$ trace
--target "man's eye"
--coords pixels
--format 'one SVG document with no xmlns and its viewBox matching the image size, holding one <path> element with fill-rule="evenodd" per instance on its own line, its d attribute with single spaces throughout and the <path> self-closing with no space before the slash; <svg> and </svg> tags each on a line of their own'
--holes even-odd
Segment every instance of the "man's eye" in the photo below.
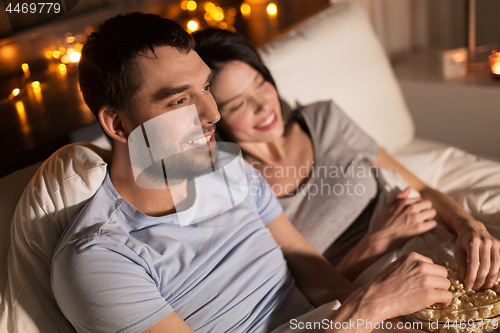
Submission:
<svg viewBox="0 0 500 333">
<path fill-rule="evenodd" d="M 208 84 L 204 86 L 203 91 L 209 91 L 210 89 L 210 84 Z"/>
<path fill-rule="evenodd" d="M 179 105 L 184 103 L 186 99 L 187 98 L 182 98 L 173 103 L 173 105 Z"/>
</svg>

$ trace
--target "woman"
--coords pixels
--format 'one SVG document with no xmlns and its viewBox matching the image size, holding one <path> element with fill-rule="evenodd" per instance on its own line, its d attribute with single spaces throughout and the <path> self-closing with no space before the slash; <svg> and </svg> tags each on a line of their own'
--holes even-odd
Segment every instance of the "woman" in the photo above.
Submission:
<svg viewBox="0 0 500 333">
<path fill-rule="evenodd" d="M 225 30 L 209 29 L 192 34 L 197 44 L 196 50 L 200 56 L 215 73 L 211 89 L 222 117 L 218 125 L 218 134 L 224 140 L 235 142 L 241 147 L 245 159 L 262 173 L 279 199 L 288 217 L 299 231 L 328 258 L 340 273 L 352 280 L 366 267 L 387 251 L 400 245 L 408 238 L 426 232 L 436 226 L 435 216 L 437 212 L 445 224 L 457 234 L 455 255 L 467 288 L 490 288 L 500 277 L 500 242 L 490 235 L 483 224 L 472 217 L 448 196 L 427 186 L 378 147 L 375 142 L 364 133 L 332 102 L 322 102 L 302 107 L 284 121 L 278 95 L 273 79 L 254 48 L 238 35 Z M 420 192 L 423 199 L 408 198 L 409 188 L 397 195 L 393 203 L 388 205 L 369 231 L 368 226 L 377 198 L 376 167 L 390 168 L 398 172 L 410 186 Z"/>
</svg>

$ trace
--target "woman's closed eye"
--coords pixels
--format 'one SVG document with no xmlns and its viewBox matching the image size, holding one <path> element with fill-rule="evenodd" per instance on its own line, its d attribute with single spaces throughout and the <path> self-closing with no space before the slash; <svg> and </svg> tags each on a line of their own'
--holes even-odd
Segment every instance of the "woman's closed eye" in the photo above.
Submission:
<svg viewBox="0 0 500 333">
<path fill-rule="evenodd" d="M 235 106 L 230 109 L 230 112 L 232 112 L 236 111 L 242 107 L 244 103 L 244 101 L 242 101 L 242 102 Z"/>
<path fill-rule="evenodd" d="M 263 77 L 262 76 L 262 80 L 259 84 L 258 87 L 259 87 L 263 86 L 266 81 L 267 80 Z"/>
</svg>

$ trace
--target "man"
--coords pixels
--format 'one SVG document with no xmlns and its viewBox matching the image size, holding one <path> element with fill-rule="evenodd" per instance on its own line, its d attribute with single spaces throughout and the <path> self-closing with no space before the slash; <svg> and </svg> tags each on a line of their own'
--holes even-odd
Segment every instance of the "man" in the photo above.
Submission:
<svg viewBox="0 0 500 333">
<path fill-rule="evenodd" d="M 445 269 L 433 264 L 431 260 L 416 254 L 411 254 L 394 263 L 370 283 L 355 291 L 293 227 L 284 215 L 270 188 L 255 170 L 246 165 L 244 173 L 250 185 L 247 195 L 230 209 L 190 223 L 181 223 L 180 215 L 200 203 L 200 190 L 190 188 L 190 178 L 215 173 L 217 161 L 212 135 L 220 116 L 209 88 L 211 72 L 195 52 L 193 39 L 177 23 L 149 14 L 132 13 L 105 21 L 83 47 L 79 71 L 81 89 L 86 102 L 112 141 L 112 156 L 106 179 L 97 193 L 66 230 L 55 252 L 51 277 L 54 294 L 63 313 L 79 332 L 267 332 L 323 304 L 339 299 L 344 304 L 327 318 L 339 322 L 361 319 L 374 323 L 416 311 L 437 302 L 446 303 L 452 301 Z M 157 128 L 157 133 L 171 149 L 161 160 L 153 158 L 155 148 L 148 131 L 150 125 L 172 114 L 182 114 L 196 109 L 195 121 L 171 122 L 170 126 Z M 149 170 L 148 163 L 134 162 L 135 149 L 131 141 L 139 140 L 142 131 L 146 149 L 165 178 L 163 190 L 139 184 L 157 184 L 158 174 Z M 192 130 L 198 125 L 204 135 L 197 138 Z M 365 327 L 355 329 L 342 327 L 342 331 L 352 330 L 366 331 Z M 209 206 L 218 207 L 220 203 L 215 199 Z M 152 182 L 142 182 L 144 176 Z"/>
</svg>

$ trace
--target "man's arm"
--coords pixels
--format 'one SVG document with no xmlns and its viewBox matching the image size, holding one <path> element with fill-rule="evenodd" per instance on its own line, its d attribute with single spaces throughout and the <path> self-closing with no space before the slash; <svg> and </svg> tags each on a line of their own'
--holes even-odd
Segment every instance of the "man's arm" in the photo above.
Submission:
<svg viewBox="0 0 500 333">
<path fill-rule="evenodd" d="M 281 248 L 297 286 L 314 306 L 318 306 L 337 299 L 342 302 L 355 290 L 350 282 L 335 271 L 332 265 L 300 234 L 283 213 L 282 213 L 267 225 L 272 235 Z"/>
<path fill-rule="evenodd" d="M 194 332 L 182 319 L 177 313 L 172 312 L 160 321 L 154 325 L 147 329 L 141 333 L 190 333 Z"/>
</svg>

